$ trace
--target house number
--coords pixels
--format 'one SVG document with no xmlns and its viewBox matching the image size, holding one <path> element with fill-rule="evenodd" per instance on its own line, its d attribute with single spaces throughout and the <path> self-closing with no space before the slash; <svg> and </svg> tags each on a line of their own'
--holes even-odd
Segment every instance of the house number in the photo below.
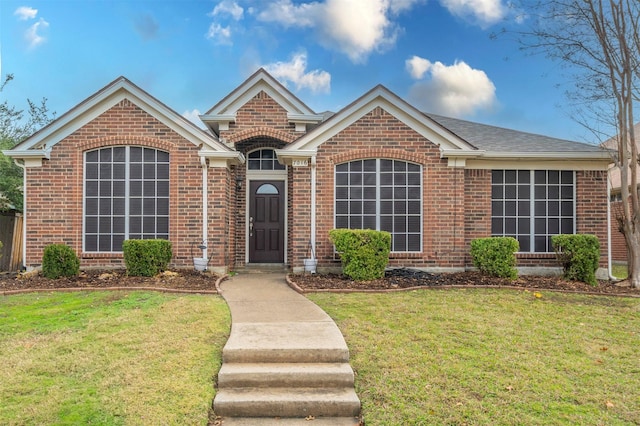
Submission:
<svg viewBox="0 0 640 426">
<path fill-rule="evenodd" d="M 304 167 L 308 166 L 308 160 L 304 159 L 306 160 L 293 160 L 292 162 L 292 166 L 295 167 Z"/>
</svg>

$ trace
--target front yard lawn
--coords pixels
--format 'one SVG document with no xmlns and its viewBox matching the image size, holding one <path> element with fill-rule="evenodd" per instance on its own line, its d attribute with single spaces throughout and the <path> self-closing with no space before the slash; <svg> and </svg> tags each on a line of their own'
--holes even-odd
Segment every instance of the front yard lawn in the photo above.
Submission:
<svg viewBox="0 0 640 426">
<path fill-rule="evenodd" d="M 344 335 L 351 352 L 351 363 L 356 373 L 356 390 L 362 401 L 364 419 L 367 425 L 600 425 L 638 425 L 640 419 L 640 299 L 506 290 L 466 289 L 379 294 L 314 294 L 308 295 L 336 320 Z"/>
<path fill-rule="evenodd" d="M 221 352 L 230 330 L 230 317 L 227 306 L 219 296 L 174 295 L 150 292 L 79 292 L 75 293 L 34 293 L 0 298 L 0 417 L 3 425 L 92 424 L 110 425 L 131 424 L 151 425 L 170 424 L 207 424 L 214 391 L 214 380 L 221 364 Z"/>
</svg>

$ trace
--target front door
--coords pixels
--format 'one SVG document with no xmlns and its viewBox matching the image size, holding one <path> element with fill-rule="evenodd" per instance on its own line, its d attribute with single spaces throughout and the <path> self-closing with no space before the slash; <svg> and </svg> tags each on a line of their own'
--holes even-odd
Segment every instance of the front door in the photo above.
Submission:
<svg viewBox="0 0 640 426">
<path fill-rule="evenodd" d="M 249 262 L 254 263 L 284 263 L 284 181 L 261 181 L 250 181 L 249 232 Z"/>
</svg>

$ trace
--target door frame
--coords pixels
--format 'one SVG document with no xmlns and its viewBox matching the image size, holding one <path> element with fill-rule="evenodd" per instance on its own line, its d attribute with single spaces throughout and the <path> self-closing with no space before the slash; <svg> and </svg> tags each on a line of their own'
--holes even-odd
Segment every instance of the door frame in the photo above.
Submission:
<svg viewBox="0 0 640 426">
<path fill-rule="evenodd" d="M 250 181 L 278 181 L 284 183 L 284 240 L 284 249 L 283 264 L 288 264 L 288 209 L 289 205 L 288 200 L 288 187 L 287 170 L 269 171 L 251 170 L 247 170 L 244 184 L 245 192 L 245 219 L 244 224 L 245 246 L 245 264 L 250 264 L 249 220 L 250 212 Z"/>
</svg>

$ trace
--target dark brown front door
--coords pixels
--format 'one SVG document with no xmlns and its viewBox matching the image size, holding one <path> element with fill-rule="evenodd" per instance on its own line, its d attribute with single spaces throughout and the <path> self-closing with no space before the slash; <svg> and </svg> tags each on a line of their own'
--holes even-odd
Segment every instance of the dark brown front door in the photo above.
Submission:
<svg viewBox="0 0 640 426">
<path fill-rule="evenodd" d="M 284 181 L 250 181 L 249 235 L 249 262 L 254 263 L 284 263 Z"/>
</svg>

